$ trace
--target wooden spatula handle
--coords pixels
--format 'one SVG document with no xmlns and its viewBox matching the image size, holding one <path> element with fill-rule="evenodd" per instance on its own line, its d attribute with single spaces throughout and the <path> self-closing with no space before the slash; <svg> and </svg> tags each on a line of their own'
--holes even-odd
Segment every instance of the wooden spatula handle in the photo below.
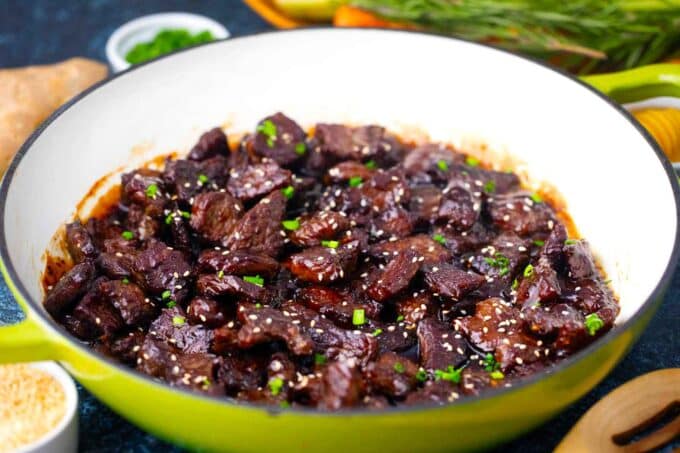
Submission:
<svg viewBox="0 0 680 453">
<path fill-rule="evenodd" d="M 638 432 L 658 420 L 663 414 L 680 406 L 680 368 L 655 371 L 644 375 L 630 381 L 611 392 L 592 407 L 577 423 L 557 447 L 555 453 L 576 452 L 635 452 L 650 451 L 671 441 L 680 435 L 680 417 L 677 417 L 660 429 L 633 442 L 626 442 Z"/>
</svg>

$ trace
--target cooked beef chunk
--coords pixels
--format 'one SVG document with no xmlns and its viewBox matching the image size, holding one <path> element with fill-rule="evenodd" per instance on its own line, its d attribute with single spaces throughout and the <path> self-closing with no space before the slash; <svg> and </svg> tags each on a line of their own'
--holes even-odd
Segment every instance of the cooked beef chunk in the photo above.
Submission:
<svg viewBox="0 0 680 453">
<path fill-rule="evenodd" d="M 310 354 L 313 349 L 313 343 L 303 330 L 281 311 L 267 307 L 259 308 L 246 304 L 240 304 L 238 311 L 238 317 L 243 326 L 238 334 L 239 347 L 247 348 L 260 343 L 276 340 L 281 340 L 286 343 L 291 353 L 298 355 Z"/>
<path fill-rule="evenodd" d="M 342 245 L 335 248 L 326 246 L 319 246 L 310 248 L 296 254 L 290 256 L 287 263 L 290 271 L 299 279 L 307 282 L 330 283 L 343 279 L 348 276 L 355 268 L 359 252 L 358 241 L 353 241 Z"/>
<path fill-rule="evenodd" d="M 266 197 L 262 199 L 242 217 L 228 237 L 223 241 L 223 245 L 230 250 L 247 250 L 253 253 L 259 253 L 274 257 L 278 255 L 283 245 L 283 238 L 285 234 L 281 228 L 281 221 L 283 220 L 286 206 L 286 199 L 280 190 L 276 190 Z"/>
<path fill-rule="evenodd" d="M 226 323 L 228 314 L 222 304 L 212 298 L 198 296 L 192 299 L 187 309 L 187 317 L 191 324 L 201 324 L 209 328 L 218 328 Z"/>
<path fill-rule="evenodd" d="M 160 241 L 154 241 L 149 243 L 145 249 L 135 256 L 133 263 L 135 281 L 146 291 L 155 296 L 161 296 L 165 291 L 169 291 L 172 299 L 178 302 L 184 302 L 189 292 L 189 285 L 192 274 L 192 267 L 184 253 L 170 248 Z"/>
<path fill-rule="evenodd" d="M 69 253 L 76 264 L 84 261 L 87 259 L 95 259 L 99 253 L 87 229 L 77 220 L 75 222 L 66 225 L 66 243 Z"/>
<path fill-rule="evenodd" d="M 274 407 L 311 407 L 329 411 L 347 408 L 380 409 L 423 403 L 445 404 L 493 388 L 510 386 L 559 362 L 611 330 L 620 309 L 585 240 L 569 238 L 562 211 L 523 189 L 516 174 L 491 170 L 476 159 L 441 144 L 403 142 L 379 126 L 354 127 L 319 123 L 311 136 L 284 114 L 265 117 L 231 152 L 225 133 L 217 127 L 203 134 L 186 159 L 167 158 L 162 172 L 143 167 L 121 176 L 120 202 L 96 207 L 97 217 L 67 225 L 65 243 L 72 260 L 54 261 L 45 273 L 45 308 L 68 332 L 106 355 L 166 383 L 204 393 Z"/>
<path fill-rule="evenodd" d="M 218 155 L 229 156 L 229 148 L 226 134 L 220 128 L 216 127 L 202 134 L 195 146 L 191 150 L 188 156 L 188 159 L 196 161 L 201 161 Z"/>
<path fill-rule="evenodd" d="M 247 166 L 244 170 L 236 172 L 232 172 L 227 187 L 231 194 L 243 202 L 247 202 L 267 194 L 274 190 L 290 185 L 291 181 L 291 172 L 281 168 L 274 162 L 269 162 L 261 164 Z"/>
<path fill-rule="evenodd" d="M 346 407 L 350 407 L 359 403 L 365 391 L 365 383 L 361 373 L 354 361 L 350 359 L 336 361 L 328 365 L 324 370 L 322 378 L 322 397 L 319 403 L 319 408 L 327 410 L 337 410 Z"/>
<path fill-rule="evenodd" d="M 192 209 L 191 216 L 191 226 L 207 243 L 220 243 L 225 244 L 229 242 L 232 233 L 237 226 L 243 214 L 244 209 L 242 205 L 239 201 L 228 194 L 223 192 L 208 192 L 196 196 Z"/>
<path fill-rule="evenodd" d="M 269 158 L 273 160 L 282 166 L 287 166 L 291 164 L 307 153 L 306 138 L 306 134 L 296 122 L 279 112 L 262 120 L 258 125 L 257 130 L 252 143 L 253 150 L 257 155 Z"/>
<path fill-rule="evenodd" d="M 393 257 L 387 265 L 370 276 L 370 280 L 366 291 L 369 296 L 374 299 L 381 302 L 387 300 L 408 287 L 410 282 L 416 274 L 420 267 L 421 257 L 418 257 L 415 251 L 411 250 L 407 250 L 406 252 Z"/>
<path fill-rule="evenodd" d="M 210 274 L 205 274 L 198 277 L 196 284 L 196 291 L 200 294 L 210 297 L 223 296 L 227 295 L 245 297 L 254 301 L 261 300 L 264 296 L 264 290 L 259 286 L 232 275 Z"/>
<path fill-rule="evenodd" d="M 320 245 L 322 240 L 332 240 L 350 227 L 350 221 L 344 216 L 339 213 L 331 211 L 321 211 L 310 215 L 304 216 L 299 219 L 299 226 L 287 235 L 293 243 L 302 247 L 308 247 Z"/>
<path fill-rule="evenodd" d="M 459 335 L 452 331 L 448 326 L 433 318 L 429 318 L 419 322 L 417 330 L 418 340 L 420 355 L 420 362 L 423 367 L 427 369 L 446 369 L 450 366 L 457 367 L 467 360 L 467 346 L 465 340 Z"/>
<path fill-rule="evenodd" d="M 449 264 L 442 264 L 438 266 L 431 266 L 425 269 L 424 278 L 425 283 L 432 292 L 439 297 L 451 299 L 455 301 L 461 300 L 464 296 L 478 288 L 485 282 L 484 277 L 469 271 L 464 270 Z"/>
<path fill-rule="evenodd" d="M 418 371 L 418 366 L 410 360 L 393 353 L 389 352 L 382 355 L 374 362 L 369 365 L 367 372 L 369 382 L 375 389 L 392 397 L 405 397 L 417 384 L 416 374 Z"/>
<path fill-rule="evenodd" d="M 43 303 L 44 307 L 52 316 L 57 317 L 65 310 L 71 306 L 87 291 L 88 287 L 95 277 L 95 267 L 93 263 L 88 260 L 76 265 L 63 275 L 53 288 L 49 290 Z"/>
<path fill-rule="evenodd" d="M 197 260 L 198 269 L 203 272 L 223 272 L 224 274 L 239 275 L 260 275 L 268 277 L 274 276 L 277 272 L 279 268 L 278 262 L 269 256 L 257 253 L 252 253 L 246 250 L 239 250 L 232 252 L 228 250 L 220 250 L 209 249 L 202 251 Z"/>
</svg>

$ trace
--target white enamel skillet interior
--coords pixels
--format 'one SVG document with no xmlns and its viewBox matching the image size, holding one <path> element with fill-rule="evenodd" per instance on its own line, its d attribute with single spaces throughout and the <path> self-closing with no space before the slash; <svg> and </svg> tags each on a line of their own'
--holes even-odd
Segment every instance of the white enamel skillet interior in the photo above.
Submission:
<svg viewBox="0 0 680 453">
<path fill-rule="evenodd" d="M 620 330 L 625 330 L 627 321 L 659 296 L 668 283 L 678 257 L 678 187 L 668 161 L 641 127 L 621 108 L 574 78 L 522 57 L 482 45 L 434 35 L 403 31 L 336 29 L 307 29 L 268 33 L 211 43 L 142 65 L 102 83 L 55 113 L 29 140 L 15 158 L 4 179 L 0 195 L 0 208 L 4 214 L 0 236 L 0 252 L 11 280 L 47 326 L 50 322 L 41 308 L 40 275 L 44 267 L 43 254 L 56 230 L 73 216 L 75 207 L 97 179 L 123 165 L 131 168 L 153 156 L 176 150 L 187 151 L 205 129 L 224 124 L 228 132 L 250 132 L 265 115 L 281 110 L 306 127 L 321 122 L 378 123 L 396 131 L 425 130 L 433 140 L 458 144 L 481 137 L 492 148 L 526 163 L 526 170 L 534 181 L 547 181 L 561 193 L 581 235 L 589 240 L 621 300 Z"/>
</svg>

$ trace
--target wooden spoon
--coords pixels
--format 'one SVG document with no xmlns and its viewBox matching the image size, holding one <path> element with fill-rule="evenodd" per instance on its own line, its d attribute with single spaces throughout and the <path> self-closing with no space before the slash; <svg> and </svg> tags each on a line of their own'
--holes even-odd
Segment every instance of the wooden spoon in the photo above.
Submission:
<svg viewBox="0 0 680 453">
<path fill-rule="evenodd" d="M 619 387 L 595 404 L 577 423 L 557 447 L 555 453 L 578 452 L 644 452 L 653 450 L 669 443 L 680 436 L 680 368 L 655 371 L 636 378 Z M 663 421 L 668 422 L 659 429 L 643 433 Z M 641 438 L 633 440 L 636 436 Z"/>
</svg>

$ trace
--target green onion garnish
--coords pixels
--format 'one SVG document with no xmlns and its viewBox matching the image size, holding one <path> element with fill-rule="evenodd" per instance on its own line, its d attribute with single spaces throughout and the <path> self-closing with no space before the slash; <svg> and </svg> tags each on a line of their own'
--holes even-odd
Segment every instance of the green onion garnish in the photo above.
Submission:
<svg viewBox="0 0 680 453">
<path fill-rule="evenodd" d="M 180 211 L 180 215 L 184 218 L 189 219 L 191 218 L 191 213 L 186 211 Z"/>
<path fill-rule="evenodd" d="M 199 174 L 198 177 L 198 181 L 202 184 L 203 184 L 207 183 L 209 179 L 207 175 L 203 174 Z"/>
<path fill-rule="evenodd" d="M 281 391 L 283 387 L 284 382 L 282 378 L 278 377 L 274 377 L 269 380 L 268 385 L 272 395 L 274 396 L 278 395 Z"/>
<path fill-rule="evenodd" d="M 173 213 L 169 214 L 168 215 L 165 219 L 165 223 L 168 225 L 169 225 L 173 222 L 174 218 Z"/>
<path fill-rule="evenodd" d="M 418 381 L 420 382 L 424 382 L 427 380 L 428 376 L 426 371 L 422 369 L 418 370 L 418 371 L 415 376 Z"/>
<path fill-rule="evenodd" d="M 129 284 L 129 279 L 127 278 L 123 278 L 122 281 L 123 284 Z"/>
<path fill-rule="evenodd" d="M 453 366 L 449 365 L 446 370 L 435 370 L 435 380 L 443 380 L 458 384 L 460 382 L 462 373 L 463 367 L 456 369 Z"/>
<path fill-rule="evenodd" d="M 185 318 L 182 316 L 174 316 L 172 319 L 173 325 L 176 326 L 181 326 L 185 324 Z"/>
<path fill-rule="evenodd" d="M 367 169 L 371 170 L 375 170 L 377 167 L 375 160 L 368 160 L 364 165 Z"/>
<path fill-rule="evenodd" d="M 442 234 L 434 234 L 432 238 L 437 242 L 442 245 L 446 245 L 446 240 Z"/>
<path fill-rule="evenodd" d="M 539 203 L 543 202 L 543 201 L 542 197 L 538 194 L 536 193 L 532 193 L 530 196 L 530 197 L 535 203 Z"/>
<path fill-rule="evenodd" d="M 503 372 L 499 370 L 495 370 L 490 373 L 490 377 L 495 380 L 500 380 L 505 378 L 503 377 L 505 377 Z"/>
<path fill-rule="evenodd" d="M 300 142 L 295 145 L 295 153 L 299 155 L 304 155 L 306 152 L 306 145 L 304 142 Z"/>
<path fill-rule="evenodd" d="M 217 274 L 218 279 L 222 279 L 224 276 L 224 271 L 222 270 L 220 270 Z"/>
<path fill-rule="evenodd" d="M 578 241 L 575 239 L 568 239 L 564 241 L 565 246 L 566 245 L 573 245 L 577 243 Z"/>
<path fill-rule="evenodd" d="M 499 275 L 504 276 L 509 273 L 510 269 L 509 270 L 510 261 L 508 258 L 499 252 L 496 252 L 493 257 L 485 257 L 484 261 L 492 267 L 499 269 Z"/>
<path fill-rule="evenodd" d="M 365 310 L 363 309 L 354 309 L 353 314 L 352 321 L 353 325 L 359 326 L 364 324 L 365 322 Z"/>
<path fill-rule="evenodd" d="M 158 190 L 158 186 L 156 184 L 152 184 L 147 187 L 145 192 L 148 198 L 155 198 Z"/>
<path fill-rule="evenodd" d="M 294 187 L 289 185 L 290 186 L 284 187 L 286 188 L 281 189 L 283 194 L 287 199 L 291 199 L 293 196 L 295 191 Z"/>
<path fill-rule="evenodd" d="M 169 300 L 171 301 L 167 302 L 166 307 L 169 308 L 174 308 L 176 306 L 176 302 L 173 300 Z"/>
<path fill-rule="evenodd" d="M 404 315 L 399 315 L 396 319 L 397 322 L 402 322 L 404 319 Z"/>
<path fill-rule="evenodd" d="M 589 335 L 593 336 L 604 326 L 604 322 L 596 313 L 592 313 L 587 315 L 585 319 L 585 326 L 587 330 Z"/>
<path fill-rule="evenodd" d="M 264 279 L 258 275 L 254 276 L 245 276 L 244 275 L 243 280 L 252 284 L 262 287 L 264 283 Z"/>
<path fill-rule="evenodd" d="M 277 129 L 276 125 L 269 119 L 267 119 L 257 126 L 256 131 L 261 133 L 265 136 L 267 144 L 270 148 L 274 146 L 274 140 L 276 139 Z"/>
<path fill-rule="evenodd" d="M 398 373 L 400 374 L 404 373 L 405 369 L 404 365 L 400 362 L 396 362 L 394 365 L 394 370 Z"/>
<path fill-rule="evenodd" d="M 383 329 L 379 328 L 377 328 L 373 331 L 372 335 L 375 337 L 376 337 L 383 333 Z"/>
<path fill-rule="evenodd" d="M 490 180 L 486 182 L 483 188 L 486 193 L 490 194 L 495 192 L 496 184 L 494 180 Z"/>
<path fill-rule="evenodd" d="M 317 365 L 321 365 L 325 364 L 327 360 L 325 355 L 319 353 L 315 353 L 314 358 L 315 364 Z"/>
<path fill-rule="evenodd" d="M 131 240 L 134 238 L 134 234 L 130 231 L 126 231 L 128 230 L 121 232 L 121 236 L 125 239 L 127 240 Z"/>
<path fill-rule="evenodd" d="M 536 246 L 540 247 L 544 245 L 546 243 L 542 240 L 533 240 L 533 244 Z"/>
<path fill-rule="evenodd" d="M 437 166 L 439 170 L 443 171 L 447 171 L 448 169 L 448 163 L 444 160 L 440 160 L 437 162 Z"/>
<path fill-rule="evenodd" d="M 335 240 L 322 240 L 321 243 L 322 246 L 330 248 L 335 249 L 339 246 L 339 242 Z"/>
<path fill-rule="evenodd" d="M 286 220 L 282 221 L 282 225 L 286 230 L 293 231 L 294 231 L 300 228 L 300 223 L 298 219 L 295 219 L 291 220 Z"/>
<path fill-rule="evenodd" d="M 475 167 L 479 165 L 480 161 L 477 159 L 471 156 L 468 156 L 466 159 L 466 164 L 470 166 Z"/>
<path fill-rule="evenodd" d="M 532 274 L 533 276 L 534 268 L 531 264 L 530 264 L 528 264 L 525 268 L 523 272 L 523 276 L 526 277 L 530 277 Z"/>
<path fill-rule="evenodd" d="M 361 185 L 363 181 L 361 177 L 359 176 L 354 176 L 350 178 L 348 183 L 350 187 L 357 187 Z"/>
<path fill-rule="evenodd" d="M 161 296 L 162 300 L 165 300 L 170 298 L 171 296 L 171 291 L 167 290 L 165 290 L 162 294 Z"/>
</svg>

